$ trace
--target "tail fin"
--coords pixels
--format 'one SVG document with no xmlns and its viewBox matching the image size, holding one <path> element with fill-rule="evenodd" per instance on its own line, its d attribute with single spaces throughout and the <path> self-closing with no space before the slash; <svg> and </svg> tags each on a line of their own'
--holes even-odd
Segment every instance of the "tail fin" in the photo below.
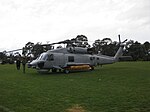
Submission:
<svg viewBox="0 0 150 112">
<path fill-rule="evenodd" d="M 115 61 L 118 61 L 119 57 L 123 55 L 123 51 L 124 45 L 120 45 L 120 47 L 114 57 Z"/>
<path fill-rule="evenodd" d="M 115 61 L 118 61 L 119 57 L 123 55 L 123 49 L 125 45 L 124 44 L 127 40 L 127 39 L 122 42 L 121 43 L 120 35 L 118 35 L 119 39 L 119 43 L 120 47 L 114 57 Z"/>
</svg>

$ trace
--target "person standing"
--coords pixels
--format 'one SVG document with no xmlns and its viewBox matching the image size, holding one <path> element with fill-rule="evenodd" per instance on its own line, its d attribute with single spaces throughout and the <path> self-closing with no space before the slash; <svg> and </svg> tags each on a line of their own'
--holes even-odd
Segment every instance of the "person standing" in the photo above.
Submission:
<svg viewBox="0 0 150 112">
<path fill-rule="evenodd" d="M 16 62 L 16 66 L 17 70 L 20 70 L 20 64 L 21 62 L 19 58 L 17 58 Z"/>
<path fill-rule="evenodd" d="M 23 73 L 25 73 L 26 60 L 26 58 L 24 56 L 22 62 L 23 69 Z"/>
</svg>

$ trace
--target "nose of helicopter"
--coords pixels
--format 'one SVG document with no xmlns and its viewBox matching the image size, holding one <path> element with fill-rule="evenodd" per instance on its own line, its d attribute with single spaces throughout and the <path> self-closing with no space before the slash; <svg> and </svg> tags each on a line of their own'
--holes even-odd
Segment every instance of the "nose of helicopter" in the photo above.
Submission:
<svg viewBox="0 0 150 112">
<path fill-rule="evenodd" d="M 42 61 L 37 61 L 36 60 L 32 61 L 32 62 L 28 64 L 28 68 L 32 68 L 30 67 L 34 68 L 38 68 L 42 69 L 44 67 L 44 63 L 46 62 Z"/>
<path fill-rule="evenodd" d="M 32 62 L 28 63 L 27 67 L 28 65 L 28 68 L 32 68 L 30 67 L 35 68 L 36 68 L 37 64 L 37 62 L 33 60 Z"/>
</svg>

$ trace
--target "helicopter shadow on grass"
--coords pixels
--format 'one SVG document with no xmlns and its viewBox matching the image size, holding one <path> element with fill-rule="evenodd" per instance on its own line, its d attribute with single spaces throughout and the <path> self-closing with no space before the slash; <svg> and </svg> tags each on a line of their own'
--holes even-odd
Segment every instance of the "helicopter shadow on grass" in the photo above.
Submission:
<svg viewBox="0 0 150 112">
<path fill-rule="evenodd" d="M 51 76 L 55 76 L 68 75 L 75 75 L 80 74 L 81 75 L 85 75 L 85 73 L 93 73 L 93 72 L 98 70 L 99 69 L 95 69 L 94 71 L 89 70 L 91 71 L 71 71 L 68 73 L 63 72 L 63 71 L 58 72 L 54 72 L 40 73 L 36 72 L 28 73 L 28 75 L 35 75 L 46 76 L 50 75 Z"/>
</svg>

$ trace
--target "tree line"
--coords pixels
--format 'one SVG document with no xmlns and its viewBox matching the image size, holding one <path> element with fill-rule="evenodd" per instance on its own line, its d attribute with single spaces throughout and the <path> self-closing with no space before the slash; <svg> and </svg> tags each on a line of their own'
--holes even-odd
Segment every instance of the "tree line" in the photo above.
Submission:
<svg viewBox="0 0 150 112">
<path fill-rule="evenodd" d="M 128 43 L 127 41 L 125 46 L 123 55 L 126 56 L 131 56 L 133 61 L 150 61 L 150 43 L 147 41 L 143 43 L 143 44 L 137 41 L 129 40 Z M 93 46 L 95 49 L 96 54 L 98 51 L 102 52 L 100 53 L 106 55 L 110 56 L 114 56 L 117 51 L 119 47 L 119 42 L 115 41 L 113 41 L 109 38 L 105 38 L 101 40 L 97 39 L 99 40 L 95 40 L 94 44 L 93 42 Z"/>
<path fill-rule="evenodd" d="M 25 45 L 22 49 L 22 55 L 23 55 L 29 58 L 29 57 L 36 58 L 42 53 L 47 51 L 50 50 L 54 49 L 54 44 L 66 44 L 66 47 L 79 47 L 88 48 L 92 48 L 92 52 L 95 54 L 100 53 L 104 55 L 113 56 L 114 56 L 118 49 L 120 44 L 120 42 L 114 41 L 109 38 L 98 39 L 93 42 L 91 46 L 88 42 L 88 38 L 84 35 L 79 35 L 75 38 L 72 38 L 72 39 L 59 42 L 52 44 L 43 44 L 39 42 L 35 44 L 33 42 L 29 42 L 25 44 Z M 150 43 L 147 41 L 143 43 L 143 44 L 137 41 L 131 40 L 129 40 L 128 42 L 127 40 L 124 51 L 124 56 L 131 56 L 133 61 L 150 61 Z M 10 63 L 10 60 L 15 60 L 18 56 L 22 56 L 21 55 L 19 52 L 15 52 L 14 54 L 10 52 L 9 56 L 5 50 L 4 52 L 0 52 L 0 60 L 8 60 L 8 58 Z M 60 48 L 63 46 L 59 46 L 56 48 Z"/>
</svg>

